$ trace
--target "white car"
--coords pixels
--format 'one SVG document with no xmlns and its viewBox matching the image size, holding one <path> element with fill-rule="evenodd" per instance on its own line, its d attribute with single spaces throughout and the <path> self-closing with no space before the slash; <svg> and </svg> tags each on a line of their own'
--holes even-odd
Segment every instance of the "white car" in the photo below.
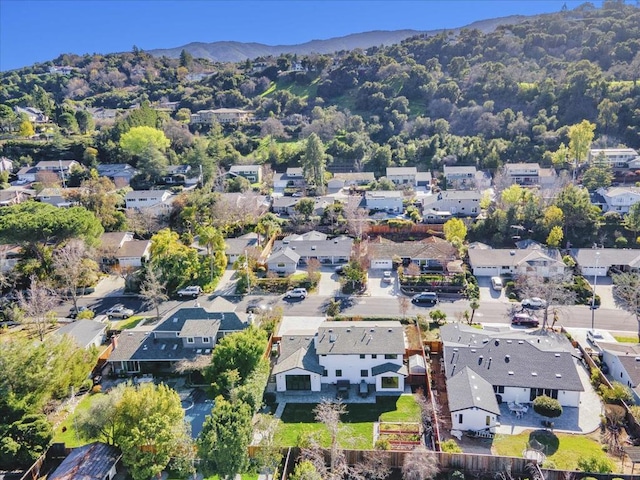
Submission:
<svg viewBox="0 0 640 480">
<path fill-rule="evenodd" d="M 120 304 L 112 306 L 109 310 L 107 310 L 106 314 L 109 319 L 116 318 L 125 319 L 131 317 L 135 312 L 131 309 L 127 308 Z"/>
<path fill-rule="evenodd" d="M 308 294 L 306 289 L 304 288 L 295 288 L 291 290 L 286 292 L 285 297 L 286 298 L 288 299 L 295 298 L 305 299 Z"/>
<path fill-rule="evenodd" d="M 196 285 L 197 286 L 188 286 L 178 291 L 177 294 L 179 298 L 188 297 L 196 298 L 202 293 L 202 289 L 201 287 Z"/>
<path fill-rule="evenodd" d="M 546 301 L 538 297 L 533 297 L 531 298 L 527 298 L 522 300 L 521 304 L 523 308 L 536 310 L 539 309 L 544 309 L 547 305 Z"/>
<path fill-rule="evenodd" d="M 383 277 L 382 281 L 385 283 L 392 283 L 393 280 L 391 271 L 386 271 L 383 273 Z"/>
<path fill-rule="evenodd" d="M 491 277 L 491 281 L 492 287 L 494 290 L 501 291 L 503 287 L 503 283 L 501 278 L 497 276 L 493 276 L 495 277 Z"/>
</svg>

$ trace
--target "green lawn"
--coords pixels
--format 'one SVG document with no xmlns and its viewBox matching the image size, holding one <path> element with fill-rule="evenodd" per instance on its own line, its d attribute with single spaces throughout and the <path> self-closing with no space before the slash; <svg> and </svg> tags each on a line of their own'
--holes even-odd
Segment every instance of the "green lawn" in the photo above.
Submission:
<svg viewBox="0 0 640 480">
<path fill-rule="evenodd" d="M 636 336 L 631 336 L 613 335 L 615 339 L 619 342 L 624 343 L 634 343 L 634 344 L 638 343 L 638 337 Z"/>
<path fill-rule="evenodd" d="M 409 395 L 395 397 L 377 397 L 376 404 L 347 404 L 347 414 L 342 417 L 343 427 L 340 436 L 340 442 L 343 447 L 357 449 L 373 449 L 373 423 L 379 420 L 394 422 L 418 422 L 420 418 L 420 408 L 413 396 Z M 323 446 L 329 446 L 330 438 L 325 427 L 315 421 L 313 410 L 316 404 L 304 404 L 288 403 L 281 418 L 282 422 L 277 433 L 277 442 L 283 446 L 297 446 L 300 434 L 317 433 Z"/>
<path fill-rule="evenodd" d="M 547 432 L 541 430 L 524 432 L 518 435 L 498 435 L 494 438 L 492 451 L 498 455 L 518 457 L 522 457 L 522 453 L 526 446 L 531 436 L 547 446 L 547 459 L 553 462 L 558 469 L 575 470 L 577 466 L 577 459 L 594 456 L 604 458 L 609 458 L 606 453 L 602 451 L 601 445 L 596 441 L 586 436 Z"/>
<path fill-rule="evenodd" d="M 112 325 L 112 329 L 117 330 L 121 330 L 132 329 L 138 325 L 142 321 L 148 317 L 137 316 L 133 316 L 113 323 Z"/>
<path fill-rule="evenodd" d="M 83 445 L 97 439 L 93 439 L 85 441 L 79 439 L 76 433 L 74 419 L 80 412 L 88 410 L 94 400 L 105 394 L 99 393 L 101 394 L 86 395 L 76 407 L 73 414 L 68 415 L 66 419 L 59 425 L 54 433 L 53 443 L 65 443 L 66 447 L 75 447 Z"/>
</svg>

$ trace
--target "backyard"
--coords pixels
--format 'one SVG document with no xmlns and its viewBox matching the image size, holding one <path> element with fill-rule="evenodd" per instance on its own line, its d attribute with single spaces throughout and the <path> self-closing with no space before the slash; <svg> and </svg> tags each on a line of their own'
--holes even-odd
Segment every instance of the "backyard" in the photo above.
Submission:
<svg viewBox="0 0 640 480">
<path fill-rule="evenodd" d="M 81 412 L 89 409 L 93 401 L 106 394 L 99 393 L 95 394 L 85 395 L 76 406 L 73 412 L 67 415 L 64 421 L 63 421 L 55 428 L 53 443 L 64 443 L 67 448 L 77 447 L 97 439 L 87 439 L 86 441 L 80 438 L 75 429 L 75 418 Z M 64 408 L 69 412 L 69 407 L 68 406 Z"/>
<path fill-rule="evenodd" d="M 412 395 L 390 396 L 377 397 L 375 404 L 347 404 L 347 413 L 341 419 L 343 424 L 339 440 L 342 447 L 352 449 L 373 449 L 373 431 L 374 423 L 379 421 L 394 422 L 420 422 L 420 408 Z M 283 446 L 298 446 L 300 434 L 317 434 L 322 445 L 329 447 L 329 435 L 325 426 L 316 422 L 313 411 L 315 404 L 287 403 L 281 418 L 282 422 L 276 436 L 276 441 Z"/>
</svg>

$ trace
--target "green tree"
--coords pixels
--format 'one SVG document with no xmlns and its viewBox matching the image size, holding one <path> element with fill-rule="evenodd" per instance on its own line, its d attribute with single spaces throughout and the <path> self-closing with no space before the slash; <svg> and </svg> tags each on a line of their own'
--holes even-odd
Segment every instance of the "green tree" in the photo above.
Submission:
<svg viewBox="0 0 640 480">
<path fill-rule="evenodd" d="M 226 269 L 227 263 L 227 258 L 225 252 L 225 244 L 223 235 L 219 230 L 211 226 L 200 227 L 198 234 L 198 244 L 206 247 L 209 260 L 210 281 L 213 282 L 215 276 L 219 276 Z"/>
<path fill-rule="evenodd" d="M 570 156 L 570 149 L 562 142 L 559 147 L 556 151 L 551 154 L 551 158 L 553 163 L 555 167 L 561 167 L 566 166 L 569 160 Z"/>
<path fill-rule="evenodd" d="M 180 66 L 185 68 L 187 69 L 191 69 L 193 62 L 193 57 L 189 52 L 184 49 L 182 49 L 180 55 L 179 60 L 180 58 Z"/>
<path fill-rule="evenodd" d="M 58 118 L 58 125 L 69 133 L 73 134 L 79 132 L 79 127 L 76 118 L 74 114 L 70 112 L 63 112 Z"/>
<path fill-rule="evenodd" d="M 102 394 L 94 397 L 88 409 L 79 411 L 75 420 L 75 426 L 81 438 L 88 441 L 96 439 L 110 445 L 114 445 L 117 437 L 119 436 L 118 429 L 127 427 L 118 423 L 118 408 L 124 392 L 127 387 L 126 383 L 122 383 L 109 390 L 109 394 Z"/>
<path fill-rule="evenodd" d="M 59 283 L 71 298 L 74 306 L 77 310 L 77 300 L 79 288 L 89 286 L 98 280 L 98 276 L 99 268 L 96 262 L 89 257 L 91 253 L 84 242 L 79 239 L 70 239 L 64 246 L 54 251 L 53 256 L 53 263 L 55 270 L 55 275 Z"/>
<path fill-rule="evenodd" d="M 613 289 L 615 296 L 619 302 L 621 308 L 636 318 L 638 329 L 638 336 L 640 342 L 640 274 L 627 272 L 611 276 L 614 284 Z"/>
<path fill-rule="evenodd" d="M 322 480 L 322 477 L 313 464 L 313 463 L 308 460 L 304 460 L 297 463 L 292 474 L 289 478 L 291 480 Z"/>
<path fill-rule="evenodd" d="M 628 229 L 632 231 L 634 235 L 634 240 L 635 238 L 637 242 L 638 234 L 640 230 L 640 203 L 634 203 L 629 209 L 628 213 L 624 217 L 624 226 Z"/>
<path fill-rule="evenodd" d="M 256 225 L 254 232 L 261 235 L 263 235 L 268 241 L 272 236 L 277 235 L 282 231 L 281 220 L 276 216 L 272 213 L 267 213 L 261 217 Z"/>
<path fill-rule="evenodd" d="M 561 192 L 556 200 L 556 206 L 562 210 L 564 221 L 565 233 L 565 237 L 573 243 L 578 243 L 582 245 L 596 234 L 598 229 L 598 221 L 600 214 L 599 209 L 591 203 L 588 191 L 572 185 L 568 185 Z"/>
<path fill-rule="evenodd" d="M 166 173 L 168 162 L 167 157 L 160 151 L 152 147 L 148 147 L 139 154 L 137 165 L 139 172 L 139 176 L 147 182 L 156 182 L 160 177 Z"/>
<path fill-rule="evenodd" d="M 117 208 L 122 204 L 124 200 L 122 195 L 116 191 L 116 187 L 112 181 L 106 177 L 98 177 L 96 170 L 91 170 L 89 178 L 81 183 L 81 188 L 69 193 L 69 200 L 76 202 L 81 206 L 94 213 L 99 220 L 105 230 L 110 232 L 123 230 L 126 222 L 126 216 Z"/>
<path fill-rule="evenodd" d="M 252 410 L 246 403 L 238 401 L 229 401 L 219 395 L 215 400 L 215 405 L 205 421 L 198 443 L 200 457 L 204 471 L 208 473 L 217 473 L 224 479 L 234 478 L 236 474 L 244 472 L 248 465 L 248 457 L 247 448 L 252 438 Z"/>
<path fill-rule="evenodd" d="M 315 186 L 316 193 L 320 194 L 324 192 L 324 181 L 325 174 L 326 156 L 323 143 L 317 134 L 313 133 L 307 138 L 304 152 L 301 159 L 301 164 L 305 178 L 309 184 Z"/>
<path fill-rule="evenodd" d="M 582 457 L 577 460 L 577 468 L 581 471 L 588 473 L 610 473 L 613 471 L 614 465 L 608 458 L 599 456 L 592 455 L 588 457 Z"/>
<path fill-rule="evenodd" d="M 176 392 L 164 384 L 156 385 L 147 383 L 136 387 L 126 387 L 117 408 L 117 423 L 125 428 L 117 428 L 115 442 L 123 452 L 123 461 L 134 480 L 145 480 L 157 476 L 166 468 L 175 452 L 176 445 L 186 439 L 188 432 L 180 399 Z"/>
<path fill-rule="evenodd" d="M 3 468 L 29 467 L 47 450 L 53 438 L 53 430 L 51 425 L 44 414 L 27 414 L 19 420 L 11 424 L 2 443 L 0 443 L 0 458 L 8 457 L 7 453 L 13 451 L 15 455 L 14 459 L 6 458 L 7 462 Z M 19 447 L 16 450 L 13 442 Z M 12 442 L 5 441 L 10 438 Z M 8 451 L 4 450 L 9 446 Z"/>
<path fill-rule="evenodd" d="M 467 227 L 461 219 L 454 218 L 449 220 L 444 224 L 443 229 L 444 234 L 447 241 L 454 243 L 462 244 L 466 238 L 467 234 Z"/>
<path fill-rule="evenodd" d="M 596 125 L 586 120 L 584 120 L 578 124 L 570 126 L 568 132 L 569 140 L 569 148 L 570 154 L 577 164 L 581 163 L 585 160 L 593 138 Z"/>
<path fill-rule="evenodd" d="M 36 133 L 35 132 L 33 125 L 30 121 L 26 120 L 25 120 L 20 123 L 19 132 L 19 136 L 27 138 L 32 136 Z"/>
<path fill-rule="evenodd" d="M 79 129 L 82 134 L 86 134 L 92 132 L 95 126 L 94 121 L 92 115 L 88 111 L 84 110 L 77 110 L 75 114 L 77 125 Z"/>
<path fill-rule="evenodd" d="M 155 268 L 159 273 L 161 282 L 165 284 L 168 292 L 174 292 L 179 286 L 189 284 L 197 279 L 199 263 L 198 253 L 195 249 L 185 245 L 181 242 L 178 234 L 168 229 L 161 230 L 151 238 L 150 260 L 152 268 Z"/>
<path fill-rule="evenodd" d="M 559 401 L 545 395 L 540 396 L 536 397 L 533 403 L 533 407 L 534 411 L 540 415 L 550 418 L 554 418 L 558 417 L 563 414 L 563 409 Z"/>
<path fill-rule="evenodd" d="M 610 164 L 601 162 L 595 163 L 586 170 L 583 175 L 582 180 L 583 185 L 590 191 L 594 191 L 600 188 L 606 188 L 610 186 L 614 178 L 613 170 Z"/>
<path fill-rule="evenodd" d="M 251 188 L 251 183 L 245 178 L 241 176 L 237 176 L 237 177 L 227 180 L 226 185 L 226 190 L 229 192 L 245 192 Z"/>
<path fill-rule="evenodd" d="M 163 131 L 147 126 L 137 126 L 132 128 L 121 136 L 120 141 L 120 146 L 125 153 L 134 156 L 140 156 L 146 151 L 150 149 L 156 150 L 162 152 L 168 148 L 170 144 Z"/>
<path fill-rule="evenodd" d="M 315 207 L 315 201 L 311 198 L 303 198 L 294 206 L 294 210 L 298 213 L 303 217 L 305 221 L 308 221 L 313 214 Z"/>
<path fill-rule="evenodd" d="M 546 240 L 548 246 L 553 248 L 557 248 L 561 245 L 563 238 L 563 234 L 561 226 L 553 226 Z"/>
<path fill-rule="evenodd" d="M 432 310 L 429 314 L 429 316 L 433 322 L 437 323 L 438 325 L 443 324 L 446 320 L 447 314 L 441 310 L 437 309 L 436 310 Z"/>
</svg>

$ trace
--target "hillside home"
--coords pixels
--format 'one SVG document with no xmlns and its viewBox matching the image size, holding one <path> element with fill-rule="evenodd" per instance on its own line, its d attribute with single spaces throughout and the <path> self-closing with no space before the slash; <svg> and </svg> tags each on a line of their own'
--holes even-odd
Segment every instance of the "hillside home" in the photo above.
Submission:
<svg viewBox="0 0 640 480">
<path fill-rule="evenodd" d="M 88 320 L 82 319 L 62 325 L 55 333 L 56 335 L 61 336 L 67 335 L 75 341 L 81 348 L 88 349 L 92 347 L 99 347 L 105 342 L 107 324 L 93 320 Z"/>
<path fill-rule="evenodd" d="M 560 252 L 556 249 L 546 249 L 535 246 L 531 248 L 517 249 L 469 248 L 468 253 L 468 261 L 474 275 L 479 277 L 487 276 L 514 275 L 512 276 L 525 275 L 537 276 L 545 278 L 553 277 L 563 274 L 566 266 L 563 262 Z"/>
<path fill-rule="evenodd" d="M 5 244 L 0 244 L 0 272 L 5 273 L 10 272 L 15 267 L 22 257 L 22 247 L 17 245 Z"/>
<path fill-rule="evenodd" d="M 373 211 L 385 211 L 391 213 L 401 213 L 404 211 L 403 200 L 404 199 L 403 192 L 399 191 L 367 191 L 365 194 L 365 205 L 368 210 Z"/>
<path fill-rule="evenodd" d="M 129 232 L 108 232 L 103 234 L 100 239 L 101 243 L 100 251 L 102 256 L 101 262 L 104 267 L 117 265 L 121 267 L 139 268 L 142 264 L 149 260 L 151 243 L 150 240 L 134 240 L 133 233 Z"/>
<path fill-rule="evenodd" d="M 18 204 L 33 197 L 32 194 L 26 191 L 19 189 L 8 189 L 6 190 L 0 190 L 0 206 L 8 206 Z"/>
<path fill-rule="evenodd" d="M 126 209 L 149 210 L 157 214 L 166 213 L 170 210 L 171 206 L 172 195 L 170 191 L 166 190 L 140 190 L 128 192 L 125 197 Z"/>
<path fill-rule="evenodd" d="M 186 81 L 191 82 L 197 82 L 205 79 L 215 74 L 215 72 L 201 72 L 199 73 L 188 73 L 185 77 Z"/>
<path fill-rule="evenodd" d="M 509 184 L 517 184 L 524 187 L 532 187 L 536 186 L 543 187 L 549 187 L 553 185 L 557 178 L 556 171 L 552 168 L 541 168 L 538 163 L 513 163 L 504 165 L 504 172 Z"/>
<path fill-rule="evenodd" d="M 451 215 L 465 217 L 465 216 L 474 217 L 478 216 L 481 210 L 480 206 L 481 196 L 480 192 L 476 190 L 447 190 L 422 197 L 422 203 L 423 211 L 434 211 L 449 212 Z"/>
<path fill-rule="evenodd" d="M 26 166 L 21 168 L 20 168 L 16 174 L 19 182 L 23 183 L 32 183 L 36 181 L 37 169 L 33 166 Z"/>
<path fill-rule="evenodd" d="M 451 188 L 452 189 L 465 190 L 471 188 L 476 188 L 476 174 L 478 173 L 475 166 L 454 166 L 444 165 L 443 170 L 443 174 L 446 181 L 446 185 L 447 189 Z"/>
<path fill-rule="evenodd" d="M 69 66 L 50 66 L 48 71 L 52 74 L 56 74 L 69 75 L 75 70 L 77 70 L 73 67 Z"/>
<path fill-rule="evenodd" d="M 271 211 L 276 214 L 285 215 L 292 215 L 296 213 L 295 208 L 297 204 L 301 199 L 301 197 L 282 196 L 272 197 Z"/>
<path fill-rule="evenodd" d="M 589 248 L 584 248 L 580 249 L 573 249 L 569 252 L 576 262 L 576 266 L 583 275 L 587 277 L 591 277 L 595 276 L 602 277 L 609 275 L 610 271 L 617 272 L 640 272 L 640 249 Z"/>
<path fill-rule="evenodd" d="M 629 208 L 640 201 L 640 188 L 636 187 L 610 187 L 608 188 L 598 188 L 597 193 L 602 197 L 602 202 L 601 204 L 603 212 L 607 212 L 612 211 L 623 215 L 629 212 Z"/>
<path fill-rule="evenodd" d="M 97 171 L 99 176 L 106 177 L 110 179 L 118 187 L 129 185 L 131 179 L 139 172 L 130 165 L 125 163 L 126 164 L 101 164 L 97 166 Z"/>
<path fill-rule="evenodd" d="M 87 109 L 87 110 L 94 120 L 113 120 L 119 115 L 119 110 L 100 107 L 93 107 Z"/>
<path fill-rule="evenodd" d="M 572 345 L 564 335 L 547 332 L 541 334 L 509 331 L 495 332 L 477 329 L 458 323 L 441 326 L 440 333 L 443 344 L 441 367 L 447 379 L 448 400 L 453 429 L 464 431 L 486 429 L 493 430 L 497 423 L 499 413 L 498 404 L 505 402 L 533 402 L 538 396 L 545 395 L 558 400 L 563 407 L 579 407 L 581 394 L 584 388 L 577 369 L 579 360 Z M 489 385 L 495 396 L 491 399 Z"/>
<path fill-rule="evenodd" d="M 243 330 L 250 325 L 243 321 L 234 312 L 211 312 L 199 307 L 183 308 L 169 314 L 152 331 L 126 330 L 117 337 L 114 343 L 114 348 L 108 359 L 108 364 L 115 374 L 174 373 L 177 362 L 186 361 L 194 361 L 203 356 L 209 357 L 218 340 L 227 334 Z"/>
<path fill-rule="evenodd" d="M 305 181 L 302 168 L 298 167 L 289 167 L 285 173 L 275 173 L 273 176 L 274 194 L 278 194 L 282 195 L 286 188 L 297 188 L 301 189 L 306 187 L 306 181 Z"/>
<path fill-rule="evenodd" d="M 347 173 L 335 173 L 333 179 L 337 180 L 342 181 L 345 187 L 358 186 L 362 186 L 367 185 L 375 181 L 375 177 L 373 172 L 351 172 Z"/>
<path fill-rule="evenodd" d="M 218 108 L 220 109 L 206 110 L 201 110 L 196 113 L 190 115 L 191 124 L 211 124 L 215 122 L 224 124 L 245 122 L 251 119 L 253 115 L 253 112 L 232 108 Z"/>
<path fill-rule="evenodd" d="M 57 187 L 43 188 L 35 197 L 36 201 L 49 204 L 61 208 L 67 208 L 77 204 L 77 202 L 70 201 L 68 195 L 77 192 L 79 188 L 71 188 L 65 189 Z"/>
<path fill-rule="evenodd" d="M 393 258 L 398 256 L 405 267 L 412 263 L 416 264 L 423 270 L 447 271 L 448 264 L 458 259 L 457 250 L 449 241 L 433 236 L 417 241 L 395 242 L 381 237 L 377 237 L 369 242 L 367 248 L 367 253 L 370 260 L 370 268 L 377 269 L 390 270 L 393 266 Z"/>
<path fill-rule="evenodd" d="M 251 183 L 262 183 L 262 165 L 232 165 L 228 173 L 232 176 L 240 176 L 245 178 Z"/>
<path fill-rule="evenodd" d="M 430 172 L 418 172 L 416 167 L 386 167 L 386 178 L 395 184 L 399 186 L 407 185 L 413 187 L 430 187 L 432 178 Z"/>
<path fill-rule="evenodd" d="M 613 343 L 598 341 L 598 345 L 602 352 L 602 362 L 607 365 L 609 371 L 608 376 L 611 380 L 619 382 L 630 388 L 633 394 L 635 404 L 640 406 L 640 346 L 627 343 Z"/>
<path fill-rule="evenodd" d="M 372 389 L 376 392 L 403 392 L 408 371 L 405 360 L 406 344 L 402 325 L 396 321 L 363 322 L 327 322 L 322 323 L 315 335 L 285 335 L 276 343 L 277 357 L 272 372 L 276 379 L 276 388 L 277 392 L 308 391 L 319 392 L 331 385 L 344 382 L 348 384 L 365 384 L 368 392 Z"/>
<path fill-rule="evenodd" d="M 50 480 L 112 480 L 117 473 L 117 469 L 122 456 L 120 450 L 114 446 L 99 442 L 93 442 L 79 447 L 73 448 L 69 454 L 62 462 L 47 478 Z"/>
<path fill-rule="evenodd" d="M 630 163 L 634 163 L 640 160 L 638 153 L 634 149 L 628 148 L 613 148 L 611 149 L 590 149 L 588 153 L 587 161 L 591 164 L 598 162 L 604 162 L 611 166 L 615 170 L 624 170 L 631 168 Z"/>
<path fill-rule="evenodd" d="M 17 106 L 13 108 L 17 116 L 23 115 L 26 115 L 29 121 L 36 124 L 43 124 L 49 122 L 49 117 L 45 113 L 38 109 L 33 107 L 21 107 Z"/>
<path fill-rule="evenodd" d="M 59 178 L 67 177 L 70 173 L 73 168 L 82 166 L 75 160 L 53 160 L 51 161 L 42 161 L 38 162 L 35 166 L 37 173 L 44 172 L 51 172 L 57 174 Z"/>
<path fill-rule="evenodd" d="M 12 173 L 13 171 L 13 161 L 8 158 L 3 156 L 4 157 L 0 157 L 0 172 L 5 172 Z"/>
<path fill-rule="evenodd" d="M 229 265 L 233 265 L 234 262 L 238 260 L 239 257 L 245 255 L 246 252 L 251 249 L 260 248 L 261 240 L 260 236 L 253 232 L 251 232 L 239 237 L 225 239 L 225 252 Z"/>
</svg>

